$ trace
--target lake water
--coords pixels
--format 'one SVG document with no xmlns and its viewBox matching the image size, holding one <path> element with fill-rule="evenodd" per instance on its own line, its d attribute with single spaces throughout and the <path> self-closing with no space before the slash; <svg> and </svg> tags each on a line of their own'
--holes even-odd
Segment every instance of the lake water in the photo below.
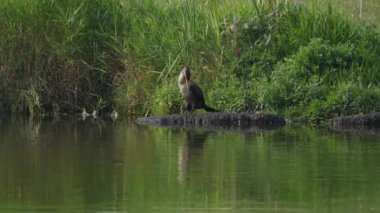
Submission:
<svg viewBox="0 0 380 213">
<path fill-rule="evenodd" d="M 380 212 L 380 136 L 376 133 L 337 133 L 327 130 L 308 127 L 286 127 L 275 130 L 258 130 L 254 132 L 234 131 L 207 131 L 138 126 L 132 122 L 122 121 L 115 122 L 88 119 L 84 122 L 76 119 L 65 119 L 58 121 L 0 121 L 0 212 L 180 212 L 184 211 L 197 212 Z"/>
</svg>

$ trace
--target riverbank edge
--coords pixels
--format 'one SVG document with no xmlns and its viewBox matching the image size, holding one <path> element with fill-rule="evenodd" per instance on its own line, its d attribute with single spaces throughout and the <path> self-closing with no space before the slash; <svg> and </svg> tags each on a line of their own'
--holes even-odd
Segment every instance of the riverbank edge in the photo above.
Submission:
<svg viewBox="0 0 380 213">
<path fill-rule="evenodd" d="M 373 128 L 380 129 L 380 112 L 374 112 L 366 114 L 361 114 L 345 116 L 339 116 L 328 120 L 328 124 L 330 128 L 335 129 L 351 129 L 349 128 L 358 129 L 371 129 Z"/>
<path fill-rule="evenodd" d="M 275 115 L 267 113 L 260 112 L 252 113 L 244 113 L 222 112 L 215 113 L 210 113 L 194 114 L 190 113 L 178 114 L 173 114 L 158 116 L 137 118 L 136 122 L 141 125 L 154 125 L 172 127 L 200 128 L 232 129 L 249 129 L 253 127 L 263 128 L 268 129 L 272 129 L 284 126 L 286 124 L 286 120 L 282 117 Z"/>
<path fill-rule="evenodd" d="M 177 127 L 198 128 L 235 129 L 249 129 L 253 127 L 267 129 L 274 129 L 282 127 L 286 125 L 303 125 L 312 124 L 312 122 L 305 120 L 290 120 L 273 114 L 260 112 L 252 113 L 242 113 L 222 112 L 220 113 L 212 113 L 192 114 L 188 113 L 182 114 L 173 114 L 157 116 L 136 118 L 136 121 L 139 125 L 152 126 Z M 380 112 L 373 112 L 373 113 L 343 116 L 334 117 L 323 122 L 322 125 L 333 130 L 340 130 L 353 129 L 357 130 L 380 129 Z"/>
</svg>

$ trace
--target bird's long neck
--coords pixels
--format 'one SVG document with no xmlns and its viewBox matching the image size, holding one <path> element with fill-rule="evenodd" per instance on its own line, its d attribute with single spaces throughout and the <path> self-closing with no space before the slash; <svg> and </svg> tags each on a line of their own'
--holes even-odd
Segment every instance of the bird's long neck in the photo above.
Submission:
<svg viewBox="0 0 380 213">
<path fill-rule="evenodd" d="M 185 86 L 188 87 L 188 84 L 190 79 L 187 79 L 186 75 L 184 71 L 181 71 L 181 72 L 178 79 L 178 84 L 181 88 L 181 86 Z"/>
</svg>

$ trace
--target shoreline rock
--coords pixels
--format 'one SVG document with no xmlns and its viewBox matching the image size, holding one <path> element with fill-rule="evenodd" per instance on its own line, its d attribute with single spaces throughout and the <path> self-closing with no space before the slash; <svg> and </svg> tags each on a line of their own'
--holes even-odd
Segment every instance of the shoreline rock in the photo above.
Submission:
<svg viewBox="0 0 380 213">
<path fill-rule="evenodd" d="M 362 114 L 358 115 L 342 116 L 330 119 L 329 122 L 329 127 L 336 130 L 343 129 L 380 129 L 380 113 L 378 112 L 374 112 L 376 113 Z"/>
<path fill-rule="evenodd" d="M 218 112 L 216 113 L 207 113 L 197 114 L 193 113 L 177 114 L 158 116 L 152 117 L 138 118 L 136 122 L 141 125 L 155 125 L 169 127 L 176 127 L 197 128 L 220 129 L 245 129 L 256 128 L 271 129 L 278 128 L 283 126 L 287 123 L 284 118 L 274 115 L 266 113 L 232 113 Z"/>
</svg>

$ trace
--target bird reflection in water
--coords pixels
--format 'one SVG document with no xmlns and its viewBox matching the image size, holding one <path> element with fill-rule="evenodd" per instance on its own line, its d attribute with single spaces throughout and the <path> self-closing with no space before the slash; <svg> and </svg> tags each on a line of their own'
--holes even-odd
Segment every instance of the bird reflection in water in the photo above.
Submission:
<svg viewBox="0 0 380 213">
<path fill-rule="evenodd" d="M 185 141 L 182 146 L 179 147 L 178 154 L 178 181 L 182 184 L 186 183 L 187 176 L 187 172 L 191 167 L 192 163 L 194 165 L 198 165 L 197 161 L 201 160 L 204 144 L 210 132 L 194 131 L 189 130 L 186 132 L 186 136 Z"/>
</svg>

